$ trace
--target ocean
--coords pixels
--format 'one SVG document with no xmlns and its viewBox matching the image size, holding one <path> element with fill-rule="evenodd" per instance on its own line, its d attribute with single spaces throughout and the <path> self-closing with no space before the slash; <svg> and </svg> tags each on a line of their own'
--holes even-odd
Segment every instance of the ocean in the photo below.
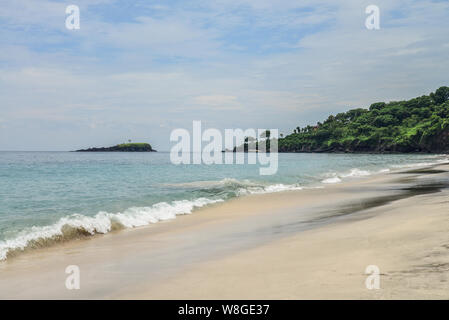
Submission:
<svg viewBox="0 0 449 320">
<path fill-rule="evenodd" d="M 177 215 L 192 214 L 195 209 L 250 194 L 268 193 L 309 188 L 326 188 L 327 185 L 380 173 L 447 162 L 448 155 L 408 154 L 383 155 L 379 154 L 279 154 L 279 167 L 277 174 L 269 176 L 259 175 L 259 166 L 246 164 L 220 165 L 175 165 L 170 163 L 170 153 L 84 153 L 62 152 L 0 152 L 0 260 L 5 260 L 10 255 L 28 248 L 43 247 L 59 241 L 67 241 L 75 238 L 107 233 L 113 230 L 149 225 L 164 220 L 175 219 Z"/>
</svg>

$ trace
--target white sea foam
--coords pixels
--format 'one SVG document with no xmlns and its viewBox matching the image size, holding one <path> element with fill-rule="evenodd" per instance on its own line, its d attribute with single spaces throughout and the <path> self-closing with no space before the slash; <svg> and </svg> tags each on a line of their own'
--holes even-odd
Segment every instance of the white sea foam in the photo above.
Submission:
<svg viewBox="0 0 449 320">
<path fill-rule="evenodd" d="M 345 178 L 348 177 L 357 177 L 368 176 L 372 174 L 370 172 L 365 170 L 361 170 L 357 168 L 353 168 L 355 169 L 351 169 L 349 173 L 345 173 L 341 174 L 341 177 Z"/>
<path fill-rule="evenodd" d="M 365 170 L 361 170 L 357 168 L 353 168 L 348 172 L 342 173 L 338 173 L 334 172 L 326 174 L 327 178 L 321 181 L 322 183 L 327 184 L 333 184 L 341 182 L 343 178 L 348 178 L 361 177 L 368 176 L 372 174 L 370 171 Z"/>
<path fill-rule="evenodd" d="M 371 172 L 367 170 L 363 170 L 356 168 L 352 169 L 348 172 L 341 173 L 335 172 L 328 173 L 324 175 L 325 179 L 320 182 L 327 184 L 333 184 L 337 183 L 342 182 L 343 179 L 348 178 L 352 178 L 368 176 L 374 173 L 385 173 L 389 172 L 393 169 L 398 169 L 415 168 L 425 167 L 440 164 L 449 163 L 449 159 L 445 156 L 443 158 L 437 159 L 433 162 L 429 162 L 409 163 L 397 165 L 391 165 L 391 169 L 387 168 L 381 169 L 375 172 Z M 434 155 L 433 158 L 438 157 L 443 157 L 440 155 Z"/>
<path fill-rule="evenodd" d="M 98 233 L 103 234 L 110 232 L 114 227 L 123 228 L 132 228 L 146 225 L 160 221 L 173 219 L 178 215 L 189 214 L 196 208 L 223 201 L 222 199 L 215 199 L 199 198 L 192 201 L 186 200 L 174 201 L 170 203 L 162 202 L 149 207 L 132 207 L 122 212 L 117 213 L 99 212 L 93 217 L 77 214 L 62 218 L 54 224 L 46 226 L 32 227 L 23 231 L 14 238 L 6 240 L 0 242 L 0 260 L 5 260 L 11 251 L 23 250 L 28 247 L 38 246 L 42 246 L 49 242 L 68 239 L 81 234 L 93 235 Z"/>
<path fill-rule="evenodd" d="M 235 195 L 238 196 L 253 194 L 273 193 L 278 192 L 293 190 L 301 190 L 304 188 L 297 184 L 284 184 L 280 183 L 276 184 L 268 184 L 259 182 L 251 181 L 247 179 L 240 180 L 233 178 L 226 178 L 216 181 L 197 181 L 185 183 L 171 184 L 165 184 L 165 186 L 187 188 L 195 188 L 199 189 L 204 188 L 230 188 L 231 190 L 235 190 Z"/>
<path fill-rule="evenodd" d="M 243 195 L 254 194 L 258 194 L 273 193 L 285 191 L 301 190 L 304 188 L 296 184 L 287 185 L 283 184 L 272 184 L 274 185 L 263 186 L 251 187 L 241 188 L 237 191 L 237 195 L 241 196 Z"/>
<path fill-rule="evenodd" d="M 404 168 L 417 168 L 431 166 L 441 164 L 448 163 L 449 161 L 448 159 L 440 159 L 433 162 L 428 162 L 412 163 L 397 165 L 392 165 L 393 168 L 399 168 L 397 169 Z"/>
<path fill-rule="evenodd" d="M 328 184 L 332 184 L 341 182 L 342 180 L 338 177 L 334 176 L 336 177 L 333 177 L 322 180 L 322 183 Z"/>
</svg>

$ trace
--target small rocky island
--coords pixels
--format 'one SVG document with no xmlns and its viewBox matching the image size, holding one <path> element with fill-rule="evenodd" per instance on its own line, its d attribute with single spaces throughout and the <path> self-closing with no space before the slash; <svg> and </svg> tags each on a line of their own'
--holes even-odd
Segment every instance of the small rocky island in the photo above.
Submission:
<svg viewBox="0 0 449 320">
<path fill-rule="evenodd" d="M 90 148 L 86 149 L 76 150 L 76 152 L 155 152 L 157 151 L 153 149 L 150 144 L 146 143 L 123 143 L 125 144 L 121 144 L 110 147 L 98 147 Z"/>
</svg>

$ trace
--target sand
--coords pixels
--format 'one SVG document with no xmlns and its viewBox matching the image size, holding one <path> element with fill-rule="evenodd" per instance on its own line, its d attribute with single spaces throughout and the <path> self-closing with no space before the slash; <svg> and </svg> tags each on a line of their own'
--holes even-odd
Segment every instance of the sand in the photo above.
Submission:
<svg viewBox="0 0 449 320">
<path fill-rule="evenodd" d="M 384 174 L 316 189 L 248 196 L 208 207 L 170 221 L 132 230 L 127 230 L 27 252 L 0 263 L 0 298 L 81 299 L 296 299 L 447 299 L 449 295 L 449 171 L 449 165 L 397 174 Z M 65 268 L 69 265 L 78 265 L 81 273 L 81 290 L 67 290 Z M 379 268 L 380 289 L 366 288 L 365 268 L 372 264 Z"/>
</svg>

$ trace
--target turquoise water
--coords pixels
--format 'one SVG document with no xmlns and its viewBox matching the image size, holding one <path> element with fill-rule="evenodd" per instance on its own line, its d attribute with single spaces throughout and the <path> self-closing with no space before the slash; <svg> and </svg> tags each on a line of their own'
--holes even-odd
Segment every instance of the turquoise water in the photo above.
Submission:
<svg viewBox="0 0 449 320">
<path fill-rule="evenodd" d="M 106 233 L 114 229 L 136 227 L 174 218 L 180 214 L 189 214 L 196 208 L 247 194 L 274 192 L 315 187 L 324 187 L 328 184 L 407 167 L 420 166 L 446 161 L 448 156 L 440 155 L 364 155 L 342 154 L 279 154 L 279 168 L 277 174 L 270 176 L 260 176 L 258 165 L 174 165 L 170 163 L 169 153 L 81 153 L 59 152 L 0 152 L 0 259 L 6 259 L 9 253 L 28 247 L 44 246 L 52 242 L 98 233 Z"/>
</svg>

